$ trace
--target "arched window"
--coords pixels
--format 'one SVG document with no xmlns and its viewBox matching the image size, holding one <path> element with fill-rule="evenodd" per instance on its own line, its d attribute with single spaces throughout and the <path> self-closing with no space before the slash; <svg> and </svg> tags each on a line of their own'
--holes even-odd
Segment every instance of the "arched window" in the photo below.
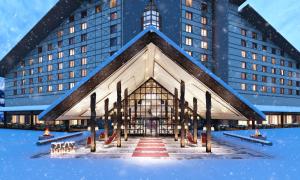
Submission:
<svg viewBox="0 0 300 180">
<path fill-rule="evenodd" d="M 160 28 L 160 14 L 154 2 L 154 0 L 150 0 L 150 1 L 146 7 L 145 8 L 144 13 L 143 11 L 143 16 L 142 20 L 143 28 L 144 29 L 148 28 L 149 26 L 153 26 L 159 30 Z"/>
</svg>

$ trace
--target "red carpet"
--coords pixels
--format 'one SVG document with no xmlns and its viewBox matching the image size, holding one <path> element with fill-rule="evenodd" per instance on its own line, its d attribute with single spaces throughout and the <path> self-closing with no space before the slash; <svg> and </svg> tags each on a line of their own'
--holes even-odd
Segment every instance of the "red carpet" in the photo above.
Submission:
<svg viewBox="0 0 300 180">
<path fill-rule="evenodd" d="M 138 143 L 136 148 L 132 155 L 132 157 L 169 157 L 169 155 L 161 138 L 141 138 Z"/>
</svg>

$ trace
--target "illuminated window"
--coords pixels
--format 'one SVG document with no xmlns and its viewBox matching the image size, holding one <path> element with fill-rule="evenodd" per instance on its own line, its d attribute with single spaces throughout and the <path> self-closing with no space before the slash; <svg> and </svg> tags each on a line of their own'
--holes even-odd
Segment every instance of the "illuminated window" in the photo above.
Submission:
<svg viewBox="0 0 300 180">
<path fill-rule="evenodd" d="M 192 52 L 187 50 L 185 51 L 191 56 L 192 56 Z"/>
<path fill-rule="evenodd" d="M 205 25 L 207 24 L 207 18 L 205 17 L 201 17 L 201 23 Z"/>
<path fill-rule="evenodd" d="M 207 62 L 208 60 L 208 55 L 206 54 L 201 54 L 201 61 L 203 62 Z"/>
<path fill-rule="evenodd" d="M 73 49 L 69 49 L 69 56 L 73 56 L 75 54 L 75 50 Z"/>
<path fill-rule="evenodd" d="M 72 78 L 76 77 L 75 76 L 74 71 L 70 71 L 69 73 L 69 77 Z"/>
<path fill-rule="evenodd" d="M 272 74 L 276 74 L 276 68 L 272 68 L 271 71 Z"/>
<path fill-rule="evenodd" d="M 285 62 L 282 58 L 280 61 L 280 65 L 283 66 L 285 66 Z"/>
<path fill-rule="evenodd" d="M 72 89 L 74 87 L 75 83 L 74 82 L 70 82 L 69 85 L 69 89 Z"/>
<path fill-rule="evenodd" d="M 63 68 L 63 63 L 61 62 L 62 63 L 58 63 L 58 70 L 62 70 Z"/>
<path fill-rule="evenodd" d="M 51 64 L 47 66 L 47 68 L 48 72 L 53 70 L 53 66 Z"/>
<path fill-rule="evenodd" d="M 262 87 L 261 91 L 265 93 L 267 92 L 267 87 L 266 86 L 262 86 Z"/>
<path fill-rule="evenodd" d="M 256 53 L 252 53 L 252 59 L 255 60 L 257 59 L 257 54 Z"/>
<path fill-rule="evenodd" d="M 288 77 L 292 77 L 293 75 L 293 74 L 290 70 L 288 73 Z"/>
<path fill-rule="evenodd" d="M 284 94 L 284 90 L 285 92 L 284 88 L 280 88 L 280 94 Z"/>
<path fill-rule="evenodd" d="M 241 46 L 246 47 L 247 45 L 246 40 L 243 40 L 242 38 L 241 42 Z"/>
<path fill-rule="evenodd" d="M 50 62 L 53 58 L 53 55 L 52 54 L 48 54 L 48 59 Z"/>
<path fill-rule="evenodd" d="M 58 88 L 57 86 L 58 91 L 62 91 L 63 89 L 63 84 L 58 84 Z"/>
<path fill-rule="evenodd" d="M 204 49 L 208 49 L 208 43 L 205 41 L 201 41 L 201 48 Z"/>
<path fill-rule="evenodd" d="M 57 32 L 57 37 L 59 37 L 57 38 L 62 37 L 63 33 L 63 30 L 61 30 Z"/>
<path fill-rule="evenodd" d="M 271 58 L 271 62 L 272 64 L 276 64 L 276 59 L 275 58 Z"/>
<path fill-rule="evenodd" d="M 21 84 L 22 86 L 25 85 L 26 81 L 25 79 L 22 79 Z"/>
<path fill-rule="evenodd" d="M 255 93 L 257 90 L 257 85 L 255 84 L 252 85 L 252 89 Z"/>
<path fill-rule="evenodd" d="M 262 61 L 265 62 L 267 61 L 267 57 L 263 55 L 262 57 Z"/>
<path fill-rule="evenodd" d="M 285 71 L 282 69 L 280 69 L 280 73 L 282 77 L 283 76 L 285 75 Z"/>
<path fill-rule="evenodd" d="M 47 91 L 50 92 L 52 92 L 53 88 L 52 90 L 52 85 L 48 85 Z"/>
<path fill-rule="evenodd" d="M 43 69 L 42 67 L 38 67 L 38 72 L 41 73 L 42 73 Z"/>
<path fill-rule="evenodd" d="M 186 19 L 191 20 L 192 20 L 192 13 L 187 11 L 186 10 L 185 17 Z"/>
<path fill-rule="evenodd" d="M 145 29 L 150 26 L 152 26 L 156 28 L 156 29 L 160 29 L 160 14 L 158 10 L 158 9 L 154 3 L 154 1 L 150 1 L 148 5 L 145 8 L 143 14 L 143 19 L 142 17 L 143 23 L 143 29 Z"/>
<path fill-rule="evenodd" d="M 201 36 L 206 37 L 207 37 L 207 30 L 202 28 L 201 31 Z"/>
<path fill-rule="evenodd" d="M 241 35 L 243 36 L 247 36 L 247 31 L 245 29 L 241 29 Z"/>
<path fill-rule="evenodd" d="M 95 13 L 100 13 L 102 10 L 101 5 L 96 5 L 95 8 Z"/>
<path fill-rule="evenodd" d="M 243 80 L 247 79 L 247 74 L 245 73 L 241 73 L 241 79 L 245 79 Z"/>
<path fill-rule="evenodd" d="M 29 93 L 32 94 L 34 93 L 34 89 L 32 87 L 29 89 Z"/>
<path fill-rule="evenodd" d="M 246 58 L 246 51 L 241 51 L 241 56 L 244 58 Z"/>
<path fill-rule="evenodd" d="M 113 8 L 117 6 L 117 0 L 110 0 L 110 8 Z"/>
<path fill-rule="evenodd" d="M 252 37 L 253 39 L 257 39 L 257 33 L 256 32 L 252 32 Z"/>
<path fill-rule="evenodd" d="M 33 65 L 34 61 L 32 58 L 29 60 L 29 65 Z"/>
<path fill-rule="evenodd" d="M 41 56 L 38 57 L 38 62 L 41 63 L 43 62 L 43 57 Z"/>
<path fill-rule="evenodd" d="M 257 64 L 252 64 L 252 69 L 255 71 L 257 71 Z"/>
<path fill-rule="evenodd" d="M 82 69 L 81 72 L 81 76 L 84 77 L 88 74 L 87 73 L 86 69 Z"/>
<path fill-rule="evenodd" d="M 87 46 L 85 45 L 83 46 L 81 46 L 81 53 L 86 53 L 87 51 Z"/>
<path fill-rule="evenodd" d="M 272 93 L 276 93 L 276 87 L 272 87 Z"/>
<path fill-rule="evenodd" d="M 258 80 L 257 75 L 257 74 L 253 74 L 252 76 L 252 80 L 257 81 Z"/>
<path fill-rule="evenodd" d="M 283 78 L 280 78 L 280 84 L 283 85 L 284 85 L 285 81 Z"/>
<path fill-rule="evenodd" d="M 267 67 L 266 66 L 262 66 L 262 72 L 267 72 Z"/>
<path fill-rule="evenodd" d="M 58 52 L 58 56 L 59 60 L 61 58 L 63 58 L 63 52 Z"/>
<path fill-rule="evenodd" d="M 247 89 L 247 85 L 244 83 L 242 83 L 241 86 L 241 90 L 246 91 Z"/>
<path fill-rule="evenodd" d="M 29 69 L 29 75 L 33 75 L 34 73 L 34 69 Z"/>
<path fill-rule="evenodd" d="M 187 24 L 186 23 L 185 30 L 186 32 L 191 33 L 192 31 L 192 26 Z"/>
<path fill-rule="evenodd" d="M 193 45 L 192 44 L 192 39 L 188 37 L 186 37 L 185 40 L 185 44 L 189 46 Z"/>
<path fill-rule="evenodd" d="M 75 31 L 75 27 L 73 26 L 72 25 L 69 29 L 69 33 L 74 33 Z"/>
<path fill-rule="evenodd" d="M 63 74 L 62 73 L 58 73 L 58 79 L 61 80 L 63 79 Z"/>
<path fill-rule="evenodd" d="M 275 84 L 276 84 L 276 78 L 274 77 L 272 77 L 272 83 Z"/>
<path fill-rule="evenodd" d="M 85 22 L 86 23 L 81 23 L 81 30 L 83 30 L 87 29 L 87 23 Z"/>
<path fill-rule="evenodd" d="M 48 75 L 47 78 L 48 81 L 52 81 L 53 80 L 53 76 L 52 75 Z"/>
<path fill-rule="evenodd" d="M 242 69 L 246 69 L 247 68 L 246 63 L 247 62 L 243 62 L 242 61 L 241 66 Z"/>
<path fill-rule="evenodd" d="M 86 65 L 87 63 L 87 58 L 85 57 L 81 59 L 81 63 L 82 65 Z"/>
<path fill-rule="evenodd" d="M 38 88 L 38 93 L 42 93 L 43 92 L 43 88 L 44 87 L 40 86 Z"/>
<path fill-rule="evenodd" d="M 113 20 L 117 19 L 118 18 L 117 13 L 118 12 L 112 12 L 110 15 L 110 19 Z"/>
<path fill-rule="evenodd" d="M 188 7 L 192 7 L 193 1 L 194 0 L 186 0 L 186 6 Z"/>
<path fill-rule="evenodd" d="M 70 61 L 69 62 L 69 67 L 71 68 L 75 66 L 75 62 L 76 61 L 72 60 Z"/>
</svg>

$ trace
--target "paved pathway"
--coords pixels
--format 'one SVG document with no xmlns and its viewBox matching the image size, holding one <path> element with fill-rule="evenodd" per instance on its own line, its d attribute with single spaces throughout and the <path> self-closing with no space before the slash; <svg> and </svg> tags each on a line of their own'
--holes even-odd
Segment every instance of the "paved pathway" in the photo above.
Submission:
<svg viewBox="0 0 300 180">
<path fill-rule="evenodd" d="M 138 143 L 136 147 L 134 153 L 133 151 L 132 157 L 169 157 L 169 155 L 165 147 L 165 143 L 163 142 L 161 138 L 141 138 Z"/>
</svg>

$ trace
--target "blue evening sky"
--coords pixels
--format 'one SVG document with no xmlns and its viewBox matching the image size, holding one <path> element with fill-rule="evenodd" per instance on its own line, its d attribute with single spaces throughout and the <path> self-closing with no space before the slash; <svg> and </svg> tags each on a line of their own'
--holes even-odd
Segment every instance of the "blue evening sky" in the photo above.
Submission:
<svg viewBox="0 0 300 180">
<path fill-rule="evenodd" d="M 0 59 L 2 59 L 16 44 L 47 12 L 58 0 L 1 0 L 0 11 Z M 249 3 L 271 24 L 299 50 L 300 50 L 300 37 L 299 33 L 300 27 L 300 0 L 278 0 L 274 1 L 264 0 L 248 0 L 248 4 Z"/>
</svg>

